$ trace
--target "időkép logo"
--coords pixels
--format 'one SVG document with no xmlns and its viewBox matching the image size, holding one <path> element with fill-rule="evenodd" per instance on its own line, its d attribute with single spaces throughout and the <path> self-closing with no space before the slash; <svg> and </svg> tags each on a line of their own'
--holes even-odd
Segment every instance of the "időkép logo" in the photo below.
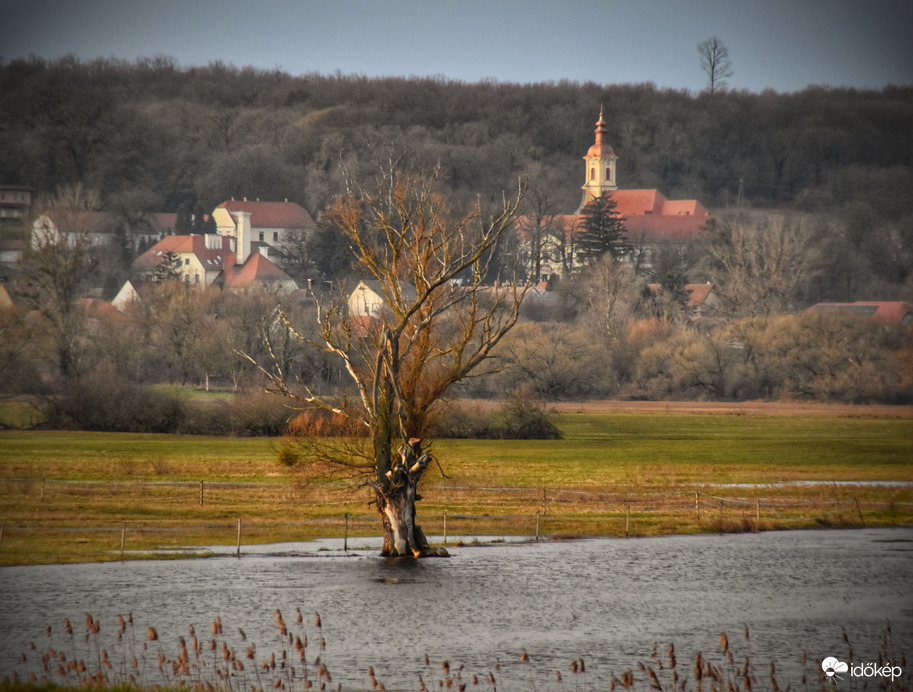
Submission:
<svg viewBox="0 0 913 692">
<path fill-rule="evenodd" d="M 842 679 L 841 674 L 848 674 L 852 677 L 869 678 L 877 677 L 888 678 L 893 681 L 902 675 L 902 667 L 889 664 L 880 665 L 872 663 L 863 663 L 851 665 L 841 661 L 834 657 L 828 657 L 822 661 L 821 666 L 826 676 L 835 681 Z"/>
</svg>

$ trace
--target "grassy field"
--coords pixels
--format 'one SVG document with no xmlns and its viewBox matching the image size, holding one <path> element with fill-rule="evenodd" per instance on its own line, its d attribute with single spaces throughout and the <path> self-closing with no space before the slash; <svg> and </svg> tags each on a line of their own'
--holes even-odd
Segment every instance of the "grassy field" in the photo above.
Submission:
<svg viewBox="0 0 913 692">
<path fill-rule="evenodd" d="M 428 534 L 441 534 L 446 513 L 449 534 L 499 535 L 535 533 L 537 522 L 543 535 L 646 535 L 675 532 L 768 530 L 784 528 L 889 525 L 913 522 L 913 418 L 855 415 L 722 415 L 718 413 L 614 412 L 561 413 L 556 420 L 565 437 L 557 441 L 436 441 L 433 447 L 447 477 L 432 465 L 422 482 L 419 520 Z M 378 534 L 379 526 L 368 492 L 330 483 L 306 485 L 274 460 L 281 440 L 265 438 L 226 438 L 35 431 L 0 433 L 0 564 L 118 559 L 123 540 L 128 558 L 141 552 L 236 543 L 238 519 L 242 519 L 244 544 L 302 540 L 342 535 L 348 513 L 350 536 Z M 850 485 L 852 481 L 895 481 L 910 485 Z"/>
</svg>

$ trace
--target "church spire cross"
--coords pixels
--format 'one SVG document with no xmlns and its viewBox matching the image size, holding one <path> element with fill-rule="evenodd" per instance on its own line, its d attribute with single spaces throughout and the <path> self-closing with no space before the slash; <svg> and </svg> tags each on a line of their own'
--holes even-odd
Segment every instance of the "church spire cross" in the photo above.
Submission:
<svg viewBox="0 0 913 692">
<path fill-rule="evenodd" d="M 596 124 L 595 135 L 595 145 L 602 145 L 604 141 L 604 137 L 608 132 L 603 113 L 603 108 L 601 105 L 600 110 L 599 118 Z"/>
</svg>

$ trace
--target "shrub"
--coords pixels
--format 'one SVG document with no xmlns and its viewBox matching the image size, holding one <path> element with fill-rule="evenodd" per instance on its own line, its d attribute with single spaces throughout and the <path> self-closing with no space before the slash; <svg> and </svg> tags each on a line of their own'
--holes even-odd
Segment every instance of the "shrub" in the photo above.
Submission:
<svg viewBox="0 0 913 692">
<path fill-rule="evenodd" d="M 561 439 L 561 434 L 548 415 L 539 404 L 531 399 L 518 395 L 512 397 L 495 416 L 495 428 L 500 432 L 499 437 L 503 439 Z"/>
<path fill-rule="evenodd" d="M 318 438 L 339 437 L 363 437 L 367 435 L 368 431 L 366 427 L 358 421 L 338 413 L 324 409 L 311 408 L 303 410 L 295 415 L 289 422 L 287 428 L 289 434 L 295 437 L 314 437 Z"/>
<path fill-rule="evenodd" d="M 290 445 L 286 444 L 277 451 L 277 460 L 279 464 L 288 467 L 294 467 L 300 460 L 300 455 Z"/>
<path fill-rule="evenodd" d="M 178 431 L 186 412 L 183 403 L 176 397 L 151 390 L 141 385 L 129 381 L 111 369 L 104 368 L 99 370 L 84 378 L 66 383 L 62 392 L 49 398 L 43 408 L 46 420 L 51 427 L 80 429 L 110 432 L 141 432 L 170 433 Z"/>
<path fill-rule="evenodd" d="M 278 436 L 283 434 L 287 429 L 292 412 L 283 398 L 276 395 L 261 391 L 240 395 L 234 398 L 228 406 L 232 433 L 241 436 Z"/>
<path fill-rule="evenodd" d="M 549 416 L 535 399 L 521 395 L 513 395 L 506 403 L 495 409 L 487 405 L 451 404 L 445 409 L 439 410 L 433 420 L 429 422 L 426 436 L 441 438 L 502 439 L 561 439 L 561 434 Z"/>
</svg>

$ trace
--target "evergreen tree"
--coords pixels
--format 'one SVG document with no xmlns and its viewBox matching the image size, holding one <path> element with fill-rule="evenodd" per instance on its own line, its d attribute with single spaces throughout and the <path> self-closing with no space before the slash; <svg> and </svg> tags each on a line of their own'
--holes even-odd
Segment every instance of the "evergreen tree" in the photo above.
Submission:
<svg viewBox="0 0 913 692">
<path fill-rule="evenodd" d="M 595 198 L 582 209 L 578 228 L 580 232 L 577 242 L 577 258 L 584 265 L 610 252 L 614 260 L 621 260 L 629 250 L 625 240 L 624 218 L 616 211 L 617 202 L 607 193 L 599 197 Z"/>
<path fill-rule="evenodd" d="M 184 206 L 178 209 L 174 231 L 175 235 L 191 235 L 193 232 L 193 220 L 192 215 L 188 207 Z"/>
<path fill-rule="evenodd" d="M 198 208 L 197 212 L 194 216 L 193 221 L 193 233 L 203 235 L 217 233 L 217 225 L 212 214 L 204 213 L 201 208 Z"/>
<path fill-rule="evenodd" d="M 162 282 L 181 278 L 181 260 L 175 253 L 168 251 L 163 255 L 160 263 L 156 266 L 152 277 L 154 282 Z"/>
</svg>

